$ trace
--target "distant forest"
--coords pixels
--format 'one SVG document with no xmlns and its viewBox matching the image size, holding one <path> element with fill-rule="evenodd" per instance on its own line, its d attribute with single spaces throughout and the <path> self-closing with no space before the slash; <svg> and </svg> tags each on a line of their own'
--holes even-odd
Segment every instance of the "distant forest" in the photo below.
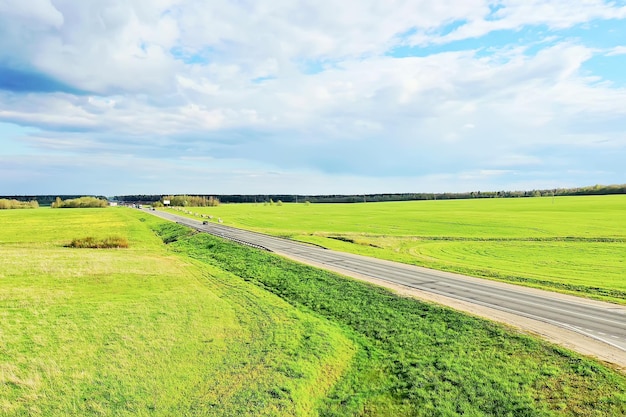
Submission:
<svg viewBox="0 0 626 417">
<path fill-rule="evenodd" d="M 400 193 L 345 195 L 300 195 L 278 194 L 234 195 L 210 195 L 196 194 L 192 196 L 209 198 L 213 197 L 218 199 L 220 203 L 263 203 L 271 200 L 275 202 L 280 201 L 284 203 L 303 203 L 307 201 L 311 203 L 350 203 L 396 201 L 469 199 L 476 198 L 514 198 L 548 196 L 602 195 L 617 194 L 626 194 L 626 184 L 619 185 L 597 185 L 585 187 L 549 189 L 525 191 L 476 191 L 460 193 Z M 126 195 L 114 197 L 115 200 L 133 203 L 148 203 L 160 201 L 165 195 Z"/>
<path fill-rule="evenodd" d="M 295 195 L 285 194 L 225 195 L 193 194 L 189 196 L 204 198 L 215 198 L 221 203 L 262 203 L 272 201 L 281 201 L 285 203 L 303 203 L 307 201 L 311 203 L 347 203 L 370 202 L 429 200 L 440 200 L 486 198 L 515 198 L 547 196 L 605 195 L 616 194 L 626 194 L 626 184 L 618 185 L 597 185 L 584 187 L 547 189 L 524 191 L 477 191 L 458 193 L 400 193 L 345 195 Z M 79 198 L 84 195 L 47 195 L 31 196 L 0 196 L 0 198 L 13 199 L 20 201 L 37 201 L 40 206 L 50 206 L 58 197 L 63 200 Z M 169 195 L 163 194 L 157 195 L 123 195 L 111 197 L 107 199 L 119 202 L 149 204 L 160 201 Z M 91 197 L 106 199 L 108 197 L 92 195 Z"/>
</svg>

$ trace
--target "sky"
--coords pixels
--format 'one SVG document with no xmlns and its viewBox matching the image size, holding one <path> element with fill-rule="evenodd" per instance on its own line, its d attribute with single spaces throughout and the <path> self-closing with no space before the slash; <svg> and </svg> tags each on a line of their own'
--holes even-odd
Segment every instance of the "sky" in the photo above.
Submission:
<svg viewBox="0 0 626 417">
<path fill-rule="evenodd" d="M 67 194 L 338 194 L 525 190 L 626 183 L 626 0 L 299 0 L 0 0 L 0 195 Z"/>
</svg>

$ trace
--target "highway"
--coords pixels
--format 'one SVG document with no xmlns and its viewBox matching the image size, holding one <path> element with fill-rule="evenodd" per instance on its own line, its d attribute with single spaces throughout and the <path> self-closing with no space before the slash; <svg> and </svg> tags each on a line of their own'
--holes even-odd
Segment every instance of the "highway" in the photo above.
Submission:
<svg viewBox="0 0 626 417">
<path fill-rule="evenodd" d="M 205 225 L 199 221 L 161 211 L 149 211 L 149 213 L 217 236 L 271 251 L 316 266 L 325 267 L 349 276 L 359 275 L 376 279 L 494 309 L 559 327 L 596 340 L 626 353 L 626 308 L 616 305 L 502 283 L 361 256 L 334 251 L 311 245 L 222 225 L 211 222 Z"/>
</svg>

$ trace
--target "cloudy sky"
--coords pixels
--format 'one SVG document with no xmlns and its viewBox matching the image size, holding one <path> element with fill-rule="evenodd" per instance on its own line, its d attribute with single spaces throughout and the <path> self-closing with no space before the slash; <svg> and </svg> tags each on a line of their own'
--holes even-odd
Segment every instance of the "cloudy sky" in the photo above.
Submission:
<svg viewBox="0 0 626 417">
<path fill-rule="evenodd" d="M 626 1 L 577 0 L 131 0 L 0 0 L 0 195 L 15 194 L 286 193 L 304 194 L 510 190 L 625 183 L 626 174 Z"/>
</svg>

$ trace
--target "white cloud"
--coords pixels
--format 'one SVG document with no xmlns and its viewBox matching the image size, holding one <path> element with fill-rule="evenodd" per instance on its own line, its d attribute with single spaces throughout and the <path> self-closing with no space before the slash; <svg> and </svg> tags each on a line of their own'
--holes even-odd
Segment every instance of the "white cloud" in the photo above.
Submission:
<svg viewBox="0 0 626 417">
<path fill-rule="evenodd" d="M 99 129 L 121 135 L 180 135 L 194 133 L 199 137 L 193 141 L 211 141 L 202 137 L 202 132 L 223 128 L 234 129 L 260 129 L 274 137 L 291 136 L 289 141 L 308 141 L 315 135 L 318 143 L 343 141 L 383 134 L 388 147 L 399 145 L 412 148 L 446 139 L 471 144 L 489 146 L 507 136 L 511 147 L 535 142 L 560 143 L 569 132 L 567 126 L 584 115 L 622 116 L 625 92 L 588 83 L 577 71 L 583 62 L 591 56 L 590 50 L 576 45 L 559 44 L 531 57 L 507 50 L 491 57 L 477 57 L 471 52 L 445 53 L 426 57 L 397 59 L 389 57 L 344 61 L 339 68 L 312 75 L 300 75 L 256 86 L 236 78 L 234 83 L 215 84 L 205 78 L 178 77 L 178 87 L 185 90 L 184 97 L 175 97 L 170 105 L 154 104 L 150 98 L 123 96 L 106 98 L 72 97 L 65 95 L 27 96 L 13 101 L 10 109 L 0 110 L 0 118 L 58 128 L 69 126 Z M 306 136 L 293 137 L 295 132 L 308 132 Z M 545 130 L 545 134 L 534 133 L 540 128 Z"/>
<path fill-rule="evenodd" d="M 466 19 L 466 23 L 444 36 L 433 36 L 427 32 L 418 32 L 412 39 L 412 44 L 436 43 L 440 44 L 462 39 L 477 38 L 494 31 L 505 30 L 518 30 L 527 25 L 535 26 L 544 25 L 551 29 L 562 29 L 589 22 L 598 19 L 622 19 L 626 17 L 626 6 L 618 6 L 614 3 L 601 0 L 572 1 L 566 0 L 504 0 L 496 2 L 487 2 L 499 7 L 493 14 L 489 8 L 483 8 L 484 13 L 480 16 L 476 16 Z"/>
<path fill-rule="evenodd" d="M 44 30 L 48 28 L 60 28 L 64 21 L 63 15 L 51 4 L 50 0 L 32 0 L 27 3 L 21 0 L 4 0 L 0 5 L 0 15 L 4 16 L 7 21 L 12 20 L 20 20 L 20 23 L 27 23 L 32 30 Z"/>
<path fill-rule="evenodd" d="M 200 93 L 204 95 L 214 95 L 218 93 L 220 89 L 219 84 L 213 83 L 209 81 L 205 78 L 201 78 L 196 81 L 194 79 L 179 75 L 176 78 L 179 86 L 183 89 L 191 90 Z"/>
<path fill-rule="evenodd" d="M 294 172 L 328 179 L 331 173 L 347 178 L 343 184 L 355 184 L 357 176 L 379 177 L 408 184 L 410 179 L 439 175 L 437 181 L 459 181 L 469 187 L 463 172 L 481 174 L 471 181 L 514 175 L 510 167 L 544 166 L 543 149 L 569 146 L 606 149 L 624 146 L 626 92 L 580 69 L 596 54 L 624 54 L 623 45 L 600 51 L 580 39 L 563 41 L 548 32 L 549 42 L 533 44 L 533 52 L 524 44 L 441 52 L 428 51 L 421 56 L 398 58 L 385 54 L 392 48 L 406 43 L 437 44 L 480 36 L 498 29 L 518 30 L 531 24 L 560 29 L 600 19 L 622 19 L 626 8 L 597 0 L 574 3 L 562 0 L 504 1 L 318 1 L 261 1 L 255 2 L 150 0 L 77 2 L 69 0 L 50 2 L 41 0 L 38 9 L 25 8 L 18 2 L 0 4 L 0 66 L 31 69 L 88 93 L 0 91 L 0 120 L 42 129 L 27 141 L 34 152 L 52 150 L 69 154 L 149 155 L 153 158 L 207 157 L 214 161 L 244 160 L 263 171 L 282 167 L 282 181 Z M 494 14 L 490 6 L 501 6 Z M 25 45 L 16 40 L 30 38 Z"/>
<path fill-rule="evenodd" d="M 626 55 L 626 46 L 618 46 L 613 48 L 605 55 L 609 56 Z"/>
</svg>

